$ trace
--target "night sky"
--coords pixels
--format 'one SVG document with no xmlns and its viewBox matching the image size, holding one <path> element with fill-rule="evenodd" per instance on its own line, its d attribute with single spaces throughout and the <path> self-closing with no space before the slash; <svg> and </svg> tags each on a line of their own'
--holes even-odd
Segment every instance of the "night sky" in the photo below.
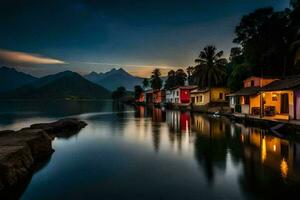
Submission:
<svg viewBox="0 0 300 200">
<path fill-rule="evenodd" d="M 243 15 L 261 7 L 272 6 L 277 10 L 281 10 L 289 6 L 289 0 L 151 0 L 36 0 L 1 0 L 0 9 L 0 64 L 17 68 L 19 70 L 40 76 L 65 70 L 72 70 L 83 74 L 92 71 L 106 71 L 114 67 L 121 67 L 134 74 L 142 76 L 148 76 L 151 69 L 155 67 L 161 67 L 165 72 L 171 68 L 193 66 L 193 61 L 203 47 L 208 44 L 214 44 L 227 55 L 233 45 L 234 29 Z"/>
</svg>

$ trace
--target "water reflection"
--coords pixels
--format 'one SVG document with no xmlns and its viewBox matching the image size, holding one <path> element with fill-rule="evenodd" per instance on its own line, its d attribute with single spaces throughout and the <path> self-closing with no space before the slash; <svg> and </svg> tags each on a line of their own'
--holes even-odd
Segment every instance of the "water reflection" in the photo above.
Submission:
<svg viewBox="0 0 300 200">
<path fill-rule="evenodd" d="M 235 173 L 238 175 L 238 181 L 242 190 L 250 196 L 267 198 L 292 195 L 300 184 L 300 143 L 294 139 L 280 138 L 267 130 L 251 127 L 246 127 L 241 124 L 236 124 L 225 118 L 215 118 L 211 116 L 199 114 L 190 114 L 189 112 L 169 111 L 165 112 L 158 109 L 148 110 L 142 106 L 138 113 L 152 113 L 152 122 L 164 122 L 164 115 L 169 129 L 167 133 L 161 132 L 157 123 L 152 123 L 153 129 L 153 141 L 154 149 L 158 151 L 162 135 L 167 134 L 169 138 L 168 143 L 173 148 L 175 144 L 177 152 L 188 151 L 189 148 L 183 148 L 183 146 L 193 146 L 195 159 L 197 160 L 200 169 L 206 177 L 207 182 L 211 187 L 218 184 L 220 174 Z M 141 117 L 147 117 L 145 114 Z"/>
<path fill-rule="evenodd" d="M 300 144 L 296 139 L 279 137 L 268 131 L 235 123 L 224 117 L 217 118 L 207 115 L 184 112 L 164 110 L 159 108 L 138 106 L 133 108 L 122 105 L 107 104 L 98 102 L 93 105 L 81 105 L 81 111 L 76 107 L 74 111 L 66 109 L 65 116 L 76 116 L 85 120 L 89 125 L 73 138 L 58 138 L 53 142 L 55 151 L 50 162 L 35 174 L 22 195 L 22 199 L 72 199 L 82 197 L 92 199 L 151 199 L 198 199 L 202 197 L 206 199 L 250 199 L 255 198 L 276 199 L 280 197 L 286 198 L 297 193 L 300 185 Z M 34 123 L 61 117 L 61 112 L 56 113 L 43 108 L 42 111 L 22 108 L 21 112 L 8 113 L 3 107 L 4 111 L 0 109 L 0 128 L 18 127 L 27 123 Z M 11 116 L 9 122 L 1 117 L 7 114 Z M 46 191 L 57 191 L 44 197 Z"/>
</svg>

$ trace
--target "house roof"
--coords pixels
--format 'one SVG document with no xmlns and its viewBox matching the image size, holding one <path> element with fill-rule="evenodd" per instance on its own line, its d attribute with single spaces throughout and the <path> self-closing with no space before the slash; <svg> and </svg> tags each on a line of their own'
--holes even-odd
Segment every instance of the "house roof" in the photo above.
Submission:
<svg viewBox="0 0 300 200">
<path fill-rule="evenodd" d="M 300 75 L 297 76 L 289 77 L 285 79 L 282 80 L 278 80 L 271 83 L 261 88 L 261 91 L 271 91 L 282 90 L 286 90 L 290 89 L 299 88 L 300 86 Z"/>
<path fill-rule="evenodd" d="M 232 93 L 226 96 L 243 96 L 254 95 L 258 93 L 259 93 L 259 92 L 261 88 L 259 87 L 245 87 L 247 88 L 242 88 L 242 89 L 234 93 Z"/>
<path fill-rule="evenodd" d="M 179 88 L 180 89 L 185 89 L 192 90 L 197 88 L 199 86 L 191 85 L 189 86 L 177 86 L 173 88 L 168 89 L 171 90 L 175 90 Z"/>
<path fill-rule="evenodd" d="M 198 88 L 193 90 L 192 89 L 191 93 L 204 93 L 209 91 L 209 88 L 205 88 L 201 89 Z"/>
</svg>

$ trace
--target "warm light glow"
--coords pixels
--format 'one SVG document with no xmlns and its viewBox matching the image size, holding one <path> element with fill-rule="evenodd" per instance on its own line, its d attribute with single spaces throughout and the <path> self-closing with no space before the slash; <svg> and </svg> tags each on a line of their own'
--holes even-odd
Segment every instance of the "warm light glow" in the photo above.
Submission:
<svg viewBox="0 0 300 200">
<path fill-rule="evenodd" d="M 261 153 L 261 159 L 263 163 L 266 158 L 267 154 L 266 144 L 266 141 L 265 136 L 262 140 Z"/>
<path fill-rule="evenodd" d="M 286 178 L 288 174 L 288 165 L 285 159 L 283 158 L 280 165 L 281 174 L 283 178 Z"/>
<path fill-rule="evenodd" d="M 273 150 L 275 153 L 276 149 L 276 145 L 273 145 Z"/>
<path fill-rule="evenodd" d="M 8 63 L 21 64 L 66 64 L 65 62 L 60 60 L 49 58 L 36 54 L 27 53 L 23 52 L 12 51 L 0 49 L 0 60 L 2 60 Z"/>
<path fill-rule="evenodd" d="M 241 141 L 244 142 L 244 135 L 242 133 L 241 137 Z"/>
</svg>

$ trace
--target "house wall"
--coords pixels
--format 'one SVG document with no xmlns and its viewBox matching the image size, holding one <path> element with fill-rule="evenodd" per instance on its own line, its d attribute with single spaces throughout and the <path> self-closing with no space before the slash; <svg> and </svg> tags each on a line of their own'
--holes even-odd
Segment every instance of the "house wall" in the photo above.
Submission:
<svg viewBox="0 0 300 200">
<path fill-rule="evenodd" d="M 234 96 L 230 96 L 229 99 L 229 104 L 230 108 L 231 108 L 235 109 L 235 105 L 236 105 L 238 100 L 236 99 L 239 97 Z"/>
<path fill-rule="evenodd" d="M 248 104 L 244 104 L 242 105 L 241 106 L 241 112 L 244 114 L 250 114 L 250 106 Z"/>
<path fill-rule="evenodd" d="M 197 106 L 202 106 L 207 105 L 210 101 L 210 93 L 208 90 L 207 92 L 201 93 L 191 93 L 191 100 L 194 96 L 195 100 L 195 103 L 192 103 Z M 202 96 L 202 101 L 200 101 L 200 96 Z M 198 96 L 198 100 L 197 102 L 197 98 Z"/>
<path fill-rule="evenodd" d="M 186 89 L 180 89 L 180 99 L 179 103 L 190 103 L 190 90 Z"/>
<path fill-rule="evenodd" d="M 167 90 L 166 93 L 166 102 L 171 103 L 179 103 L 180 99 L 179 98 L 179 88 L 172 90 Z"/>
<path fill-rule="evenodd" d="M 253 108 L 258 108 L 259 110 L 261 105 L 260 100 L 260 95 L 252 95 L 254 96 L 250 96 L 250 113 L 253 114 L 252 112 Z"/>
<path fill-rule="evenodd" d="M 257 87 L 262 87 L 278 79 L 272 79 L 256 77 L 251 77 L 245 80 L 244 81 L 244 85 L 245 89 L 247 87 L 251 87 L 251 82 L 254 81 L 254 86 Z"/>
<path fill-rule="evenodd" d="M 229 94 L 230 90 L 229 92 L 229 89 L 225 88 L 212 88 L 211 91 L 211 102 L 226 102 L 226 95 Z M 223 96 L 221 100 L 219 97 L 220 97 L 220 92 Z"/>
</svg>

